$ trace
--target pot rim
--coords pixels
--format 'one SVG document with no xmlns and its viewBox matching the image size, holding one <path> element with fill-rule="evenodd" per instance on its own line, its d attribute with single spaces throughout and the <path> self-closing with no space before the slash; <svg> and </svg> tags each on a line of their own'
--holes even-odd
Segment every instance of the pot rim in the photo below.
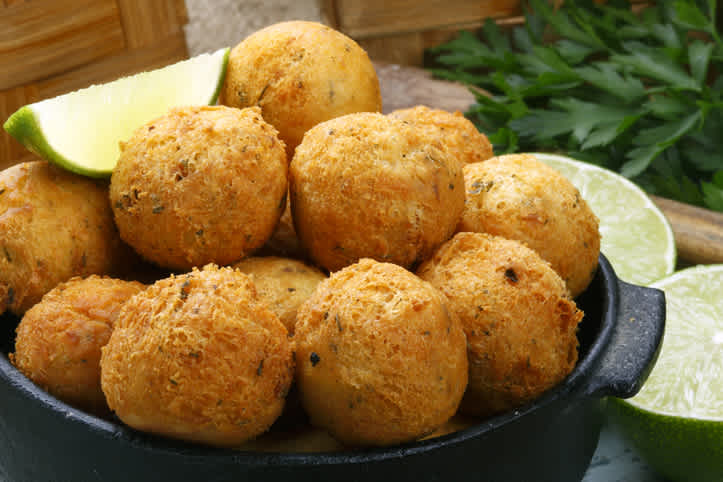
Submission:
<svg viewBox="0 0 723 482">
<path fill-rule="evenodd" d="M 485 419 L 474 425 L 439 437 L 386 447 L 377 447 L 339 451 L 313 452 L 281 452 L 244 450 L 203 446 L 138 431 L 124 425 L 89 414 L 54 397 L 28 379 L 10 363 L 5 353 L 0 356 L 0 383 L 7 383 L 25 396 L 29 403 L 39 405 L 106 438 L 121 439 L 139 449 L 210 460 L 216 458 L 234 458 L 241 462 L 251 462 L 255 465 L 330 465 L 375 462 L 422 454 L 437 448 L 459 444 L 492 431 L 564 398 L 581 398 L 586 396 L 584 390 L 586 383 L 594 376 L 611 338 L 617 321 L 616 312 L 618 305 L 618 279 L 608 260 L 600 253 L 598 275 L 601 279 L 603 298 L 601 304 L 600 324 L 597 333 L 584 357 L 577 362 L 572 372 L 560 383 L 533 401 L 515 410 Z"/>
</svg>

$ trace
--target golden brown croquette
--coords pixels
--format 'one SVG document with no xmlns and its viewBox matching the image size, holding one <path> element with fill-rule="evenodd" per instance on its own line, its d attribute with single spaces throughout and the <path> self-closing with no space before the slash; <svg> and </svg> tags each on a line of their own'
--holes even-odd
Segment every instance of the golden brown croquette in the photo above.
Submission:
<svg viewBox="0 0 723 482">
<path fill-rule="evenodd" d="M 481 416 L 488 416 L 516 408 L 534 399 L 564 379 L 577 362 L 577 326 L 583 315 L 570 297 L 563 281 L 548 264 L 535 252 L 516 241 L 478 233 L 459 233 L 441 247 L 431 259 L 421 265 L 416 274 L 428 281 L 447 297 L 450 310 L 460 317 L 466 335 L 469 364 L 469 384 L 460 410 L 464 413 Z"/>
<path fill-rule="evenodd" d="M 433 287 L 397 265 L 365 259 L 332 274 L 300 309 L 297 315 L 296 337 L 297 382 L 303 405 L 314 424 L 327 430 L 343 443 L 354 445 L 388 445 L 417 439 L 438 429 L 456 412 L 467 383 L 467 362 L 465 337 L 459 320 L 446 306 L 447 300 Z"/>
<path fill-rule="evenodd" d="M 458 111 L 453 113 L 444 110 L 431 108 L 419 105 L 414 107 L 392 111 L 389 115 L 412 124 L 417 129 L 425 130 L 431 136 L 438 135 L 452 155 L 464 164 L 480 162 L 493 157 L 493 147 L 486 135 L 480 132 L 471 121 Z"/>
<path fill-rule="evenodd" d="M 293 335 L 297 311 L 300 305 L 310 297 L 320 282 L 326 278 L 325 274 L 319 270 L 300 261 L 292 259 L 268 256 L 270 257 L 249 257 L 233 265 L 233 267 L 250 276 L 255 284 L 259 296 L 279 318 L 289 333 Z"/>
<path fill-rule="evenodd" d="M 10 355 L 10 359 L 17 368 L 31 380 L 54 396 L 70 404 L 95 413 L 102 413 L 108 410 L 100 384 L 100 365 L 101 347 L 107 343 L 121 307 L 130 297 L 144 289 L 144 284 L 93 275 L 86 278 L 75 277 L 58 285 L 46 294 L 41 301 L 26 312 L 16 330 L 15 353 Z"/>
<path fill-rule="evenodd" d="M 290 190 L 292 214 L 297 234 L 309 256 L 317 263 L 330 271 L 335 271 L 365 257 L 409 267 L 431 255 L 434 250 L 451 236 L 464 208 L 463 176 L 461 164 L 449 155 L 436 136 L 431 137 L 399 120 L 376 113 L 356 113 L 333 119 L 318 125 L 307 132 L 290 165 Z"/>
<path fill-rule="evenodd" d="M 127 267 L 138 261 L 136 255 L 122 242 L 115 225 L 108 199 L 107 183 L 76 175 L 43 161 L 31 161 L 12 166 L 0 172 L 0 314 L 7 309 L 20 317 L 57 284 L 74 276 L 103 275 L 121 275 Z"/>
<path fill-rule="evenodd" d="M 599 221 L 575 187 L 562 175 L 535 158 L 532 154 L 503 155 L 480 163 L 469 164 L 464 167 L 466 198 L 465 211 L 456 231 L 484 232 L 523 242 L 551 264 L 553 268 L 565 281 L 573 297 L 583 292 L 592 279 L 597 268 L 600 245 Z"/>
<path fill-rule="evenodd" d="M 379 83 L 374 67 L 365 51 L 354 41 L 340 32 L 319 23 L 303 21 L 290 21 L 275 24 L 255 32 L 232 49 L 229 58 L 227 76 L 221 93 L 221 103 L 235 107 L 259 106 L 265 119 L 279 130 L 280 138 L 285 142 L 289 158 L 293 156 L 295 147 L 300 143 L 305 132 L 318 123 L 353 112 L 380 112 L 382 105 Z"/>
<path fill-rule="evenodd" d="M 236 270 L 208 265 L 202 269 L 160 280 L 129 300 L 122 308 L 109 342 L 102 350 L 101 367 L 102 387 L 110 407 L 124 423 L 134 428 L 171 437 L 223 446 L 238 445 L 266 431 L 281 413 L 286 395 L 292 382 L 294 367 L 292 344 L 283 325 L 259 298 L 249 277 Z"/>
<path fill-rule="evenodd" d="M 283 144 L 278 138 L 276 130 L 263 120 L 257 107 L 241 110 L 223 106 L 177 108 L 137 129 L 130 139 L 121 146 L 121 155 L 111 177 L 110 196 L 116 223 L 123 239 L 145 258 L 163 267 L 178 270 L 186 270 L 212 262 L 222 265 L 233 263 L 262 246 L 271 235 L 286 205 L 287 179 L 287 163 Z"/>
<path fill-rule="evenodd" d="M 295 230 L 291 213 L 290 201 L 290 197 L 287 197 L 286 207 L 274 231 L 264 246 L 261 247 L 255 254 L 259 256 L 273 256 L 286 257 L 296 259 L 306 259 L 308 258 L 298 237 Z"/>
</svg>

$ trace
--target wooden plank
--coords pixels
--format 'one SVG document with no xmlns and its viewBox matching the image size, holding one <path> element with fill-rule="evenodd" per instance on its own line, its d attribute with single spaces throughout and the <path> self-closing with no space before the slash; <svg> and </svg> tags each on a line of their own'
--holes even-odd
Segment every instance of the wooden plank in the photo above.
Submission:
<svg viewBox="0 0 723 482">
<path fill-rule="evenodd" d="M 65 73 L 59 76 L 37 82 L 28 86 L 9 89 L 0 92 L 0 122 L 4 123 L 8 116 L 23 105 L 59 95 L 95 84 L 114 80 L 120 77 L 143 71 L 155 69 L 188 58 L 188 52 L 184 34 L 180 33 L 163 40 L 156 45 L 132 51 L 124 51 L 119 54 Z M 3 130 L 0 133 L 0 166 L 9 166 L 29 155 L 28 151 Z"/>
<path fill-rule="evenodd" d="M 358 43 L 365 49 L 372 60 L 376 61 L 417 66 L 423 65 L 425 51 L 429 48 L 446 42 L 457 36 L 460 30 L 469 30 L 473 31 L 482 26 L 482 23 L 472 23 L 444 29 L 389 35 L 359 39 Z M 514 19 L 523 17 L 510 17 Z"/>
<path fill-rule="evenodd" d="M 388 34 L 397 34 L 449 27 L 477 22 L 488 17 L 499 18 L 520 15 L 521 11 L 519 0 L 471 1 L 465 0 L 429 0 L 425 1 L 413 0 L 366 0 L 362 2 L 354 0 L 336 0 L 335 5 L 338 21 L 337 28 L 353 38 L 359 39 Z"/>
<path fill-rule="evenodd" d="M 370 37 L 357 40 L 358 44 L 364 49 L 373 61 L 385 62 L 406 65 L 414 65 L 421 66 L 423 60 L 424 46 L 422 33 L 417 32 L 392 35 L 386 35 L 382 37 Z"/>
<path fill-rule="evenodd" d="M 176 4 L 177 19 L 179 24 L 183 26 L 189 23 L 189 19 L 186 4 L 184 0 L 175 0 Z"/>
<path fill-rule="evenodd" d="M 7 118 L 18 109 L 24 105 L 37 101 L 39 98 L 36 87 L 32 85 L 12 88 L 0 92 L 0 120 L 3 124 Z M 16 141 L 3 129 L 0 132 L 0 169 L 3 169 L 29 155 L 31 155 L 26 148 Z"/>
<path fill-rule="evenodd" d="M 656 205 L 663 211 L 670 222 L 673 229 L 679 258 L 691 264 L 708 264 L 723 263 L 723 213 L 720 213 L 656 196 L 650 196 Z"/>
<path fill-rule="evenodd" d="M 318 3 L 320 11 L 322 22 L 336 29 L 340 29 L 340 24 L 336 5 L 338 1 L 334 0 L 318 0 Z"/>
<path fill-rule="evenodd" d="M 40 98 L 48 98 L 95 84 L 107 82 L 125 76 L 147 70 L 152 70 L 188 58 L 188 53 L 184 33 L 178 33 L 152 46 L 126 51 L 53 78 L 38 82 L 37 87 Z"/>
<path fill-rule="evenodd" d="M 188 20 L 185 4 L 182 0 L 118 0 L 123 27 L 128 48 L 133 49 L 156 44 L 161 40 L 183 31 L 183 26 Z"/>
<path fill-rule="evenodd" d="M 0 90 L 26 84 L 73 68 L 122 50 L 125 45 L 118 9 L 114 0 L 50 0 L 19 3 L 7 7 L 0 18 Z"/>
</svg>

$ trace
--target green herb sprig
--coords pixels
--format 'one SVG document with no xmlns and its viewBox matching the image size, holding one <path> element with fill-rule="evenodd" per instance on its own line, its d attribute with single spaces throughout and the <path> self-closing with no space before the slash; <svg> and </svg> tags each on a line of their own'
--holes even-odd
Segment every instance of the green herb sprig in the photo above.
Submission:
<svg viewBox="0 0 723 482">
<path fill-rule="evenodd" d="M 723 212 L 723 44 L 716 24 L 717 10 L 716 0 L 660 1 L 634 14 L 628 1 L 614 0 L 599 5 L 590 0 L 567 1 L 557 10 L 543 0 L 531 0 L 525 11 L 525 24 L 503 31 L 490 19 L 477 35 L 464 31 L 455 39 L 432 50 L 432 71 L 439 77 L 464 82 L 487 91 L 475 90 L 477 102 L 466 114 L 482 132 L 488 133 L 497 153 L 543 150 L 563 152 L 575 158 L 613 169 L 634 180 L 649 192 Z"/>
</svg>

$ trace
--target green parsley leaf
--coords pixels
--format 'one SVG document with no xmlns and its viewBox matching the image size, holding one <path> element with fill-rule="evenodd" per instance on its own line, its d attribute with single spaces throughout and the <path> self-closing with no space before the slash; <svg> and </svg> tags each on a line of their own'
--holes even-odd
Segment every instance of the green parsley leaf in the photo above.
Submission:
<svg viewBox="0 0 723 482">
<path fill-rule="evenodd" d="M 697 39 L 690 44 L 688 52 L 688 60 L 690 65 L 691 73 L 700 86 L 702 87 L 705 82 L 709 64 L 714 46 L 709 43 L 705 43 Z"/>
<path fill-rule="evenodd" d="M 652 49 L 639 42 L 624 42 L 624 48 L 629 53 L 612 55 L 609 60 L 631 68 L 640 75 L 650 77 L 657 80 L 671 84 L 674 88 L 690 90 L 696 91 L 700 91 L 700 87 L 697 82 L 686 73 L 680 66 L 676 64 L 666 55 L 659 50 Z"/>
<path fill-rule="evenodd" d="M 599 62 L 593 66 L 589 66 L 577 68 L 575 71 L 580 77 L 590 84 L 610 93 L 628 103 L 638 100 L 647 95 L 645 88 L 640 79 L 627 73 L 621 75 L 616 64 L 605 62 Z"/>
<path fill-rule="evenodd" d="M 713 177 L 712 182 L 702 182 L 702 188 L 705 204 L 711 209 L 723 211 L 723 170 L 719 170 Z"/>
<path fill-rule="evenodd" d="M 720 200 L 723 154 L 723 44 L 718 30 L 716 0 L 669 0 L 648 3 L 640 12 L 624 0 L 562 2 L 554 7 L 548 0 L 531 0 L 523 5 L 525 24 L 507 29 L 489 22 L 476 34 L 464 32 L 450 42 L 429 51 L 434 74 L 474 85 L 477 103 L 465 114 L 492 139 L 496 153 L 553 150 L 618 171 L 652 192 L 683 201 L 723 211 Z M 480 93 L 480 87 L 490 94 Z"/>
<path fill-rule="evenodd" d="M 696 30 L 707 30 L 710 22 L 694 2 L 675 1 L 674 4 L 674 9 L 675 15 L 672 20 L 677 24 L 685 28 Z"/>
</svg>

